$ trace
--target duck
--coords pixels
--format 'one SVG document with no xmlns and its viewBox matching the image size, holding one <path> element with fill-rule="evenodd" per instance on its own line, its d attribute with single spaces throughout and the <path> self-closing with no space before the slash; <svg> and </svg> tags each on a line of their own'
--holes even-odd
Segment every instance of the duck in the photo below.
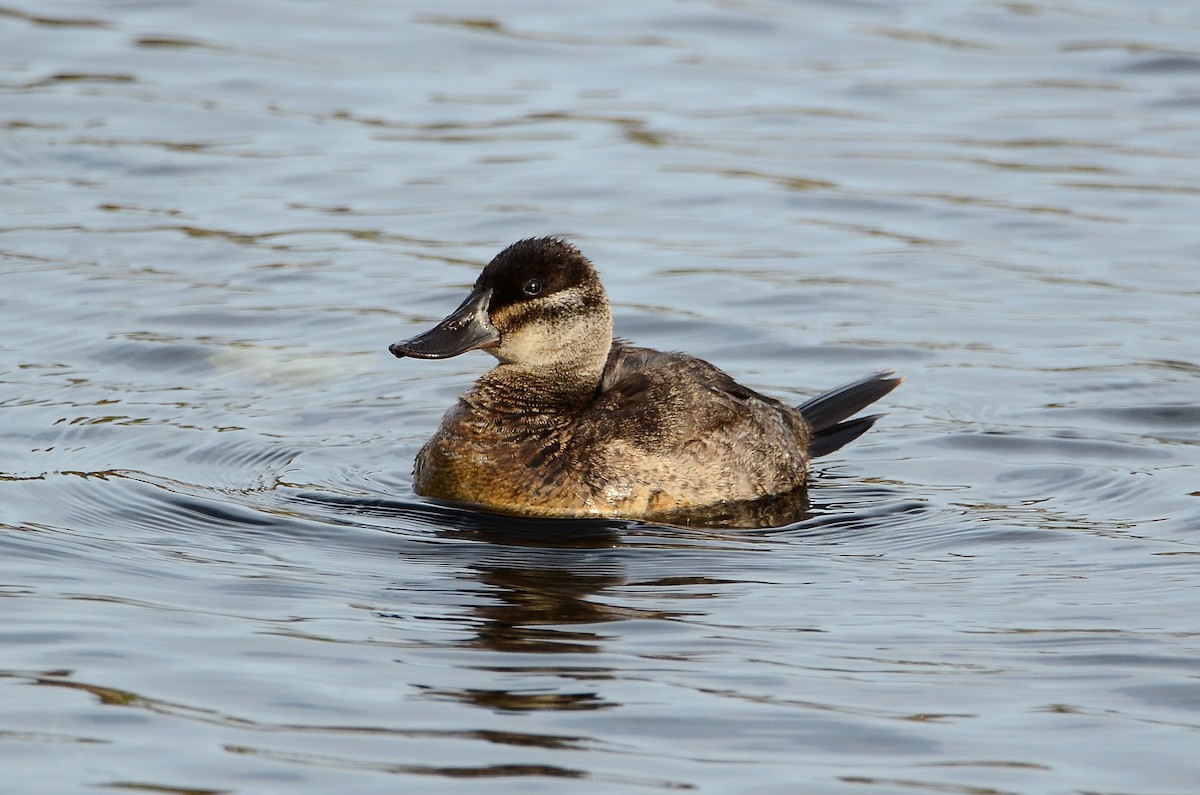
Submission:
<svg viewBox="0 0 1200 795">
<path fill-rule="evenodd" d="M 445 414 L 438 429 L 415 456 L 412 489 L 422 497 L 492 513 L 544 518 L 611 518 L 686 524 L 696 517 L 723 516 L 730 525 L 730 507 L 749 505 L 788 506 L 776 522 L 807 506 L 806 487 L 814 458 L 832 453 L 866 432 L 883 415 L 853 416 L 900 385 L 904 379 L 891 370 L 876 373 L 793 406 L 746 387 L 709 362 L 687 354 L 639 347 L 613 336 L 612 308 L 594 265 L 576 246 L 558 236 L 523 239 L 503 249 L 482 270 L 468 295 L 455 310 L 429 330 L 388 347 L 396 358 L 444 359 L 480 349 L 498 360 Z"/>
</svg>

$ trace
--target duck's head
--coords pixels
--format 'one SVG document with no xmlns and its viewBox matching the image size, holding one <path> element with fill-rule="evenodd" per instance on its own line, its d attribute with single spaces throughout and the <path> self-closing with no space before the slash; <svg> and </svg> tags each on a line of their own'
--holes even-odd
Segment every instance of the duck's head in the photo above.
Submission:
<svg viewBox="0 0 1200 795">
<path fill-rule="evenodd" d="M 429 331 L 389 347 L 394 356 L 434 359 L 446 358 L 482 348 L 503 363 L 538 370 L 545 368 L 597 371 L 602 369 L 612 343 L 612 316 L 607 296 L 590 261 L 575 246 L 554 237 L 521 240 L 500 252 L 482 271 L 469 295 L 455 311 Z"/>
</svg>

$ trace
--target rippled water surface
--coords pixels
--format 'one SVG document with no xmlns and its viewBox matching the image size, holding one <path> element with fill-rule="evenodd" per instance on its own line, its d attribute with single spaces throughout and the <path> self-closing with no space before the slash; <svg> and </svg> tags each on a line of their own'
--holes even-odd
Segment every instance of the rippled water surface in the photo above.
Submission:
<svg viewBox="0 0 1200 795">
<path fill-rule="evenodd" d="M 5 792 L 352 793 L 438 792 L 1045 793 L 1184 795 L 1200 791 L 1200 12 L 1195 2 L 609 2 L 4 1 L 0 8 L 0 738 Z M 808 519 L 772 533 L 686 530 L 627 522 L 518 522 L 437 506 L 412 495 L 411 458 L 455 397 L 491 360 L 481 353 L 442 362 L 395 361 L 385 349 L 454 307 L 484 261 L 513 239 L 567 234 L 597 263 L 616 306 L 618 334 L 643 344 L 701 354 L 751 386 L 793 401 L 875 370 L 896 367 L 908 377 L 874 431 L 821 466 Z"/>
</svg>

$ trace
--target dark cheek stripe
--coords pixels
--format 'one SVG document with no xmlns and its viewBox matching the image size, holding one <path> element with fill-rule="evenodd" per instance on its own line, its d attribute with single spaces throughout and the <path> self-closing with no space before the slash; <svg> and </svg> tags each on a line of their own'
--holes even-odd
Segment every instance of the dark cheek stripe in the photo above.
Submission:
<svg viewBox="0 0 1200 795">
<path fill-rule="evenodd" d="M 604 304 L 603 296 L 589 291 L 578 294 L 579 300 L 573 300 L 568 303 L 553 301 L 554 294 L 550 294 L 545 300 L 527 301 L 496 305 L 494 301 L 490 313 L 492 322 L 511 328 L 515 325 L 523 325 L 539 323 L 552 323 L 565 319 L 579 316 L 590 310 L 602 308 Z"/>
</svg>

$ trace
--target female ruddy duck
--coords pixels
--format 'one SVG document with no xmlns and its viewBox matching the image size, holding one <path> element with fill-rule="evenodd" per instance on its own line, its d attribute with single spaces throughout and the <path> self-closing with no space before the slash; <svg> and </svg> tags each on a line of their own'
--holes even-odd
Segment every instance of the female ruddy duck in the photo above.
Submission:
<svg viewBox="0 0 1200 795">
<path fill-rule="evenodd" d="M 433 329 L 389 348 L 394 356 L 439 359 L 482 348 L 499 360 L 444 416 L 441 426 L 416 457 L 413 487 L 418 494 L 497 512 L 540 517 L 611 517 L 671 521 L 724 512 L 731 504 L 802 501 L 811 458 L 837 450 L 869 429 L 879 415 L 847 419 L 896 388 L 902 380 L 892 372 L 879 373 L 792 407 L 740 385 L 720 369 L 695 357 L 631 346 L 613 338 L 610 303 L 591 263 L 573 245 L 553 237 L 518 241 L 497 255 L 483 270 L 465 301 Z"/>
</svg>

